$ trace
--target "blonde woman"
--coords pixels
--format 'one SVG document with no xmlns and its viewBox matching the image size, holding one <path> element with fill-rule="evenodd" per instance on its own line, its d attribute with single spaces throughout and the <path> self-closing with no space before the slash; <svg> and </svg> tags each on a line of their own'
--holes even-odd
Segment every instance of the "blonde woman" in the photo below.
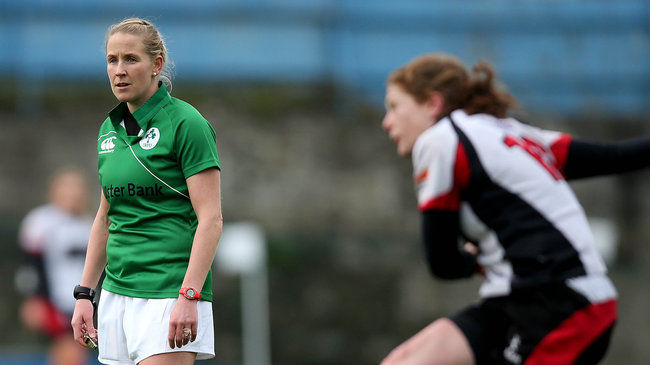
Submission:
<svg viewBox="0 0 650 365">
<path fill-rule="evenodd" d="M 211 277 L 211 265 L 222 230 L 222 219 L 220 203 L 220 165 L 217 153 L 214 130 L 194 107 L 169 95 L 169 79 L 163 75 L 168 62 L 164 41 L 154 25 L 144 19 L 127 19 L 110 27 L 106 37 L 107 72 L 112 91 L 120 103 L 112 110 L 100 128 L 97 144 L 99 177 L 102 188 L 100 205 L 91 230 L 84 270 L 80 283 L 73 292 L 77 301 L 72 321 L 75 340 L 84 346 L 93 341 L 99 342 L 99 361 L 108 364 L 192 364 L 195 359 L 206 359 L 214 356 Z M 98 307 L 98 329 L 93 328 L 93 291 L 105 266 L 106 274 Z"/>
</svg>

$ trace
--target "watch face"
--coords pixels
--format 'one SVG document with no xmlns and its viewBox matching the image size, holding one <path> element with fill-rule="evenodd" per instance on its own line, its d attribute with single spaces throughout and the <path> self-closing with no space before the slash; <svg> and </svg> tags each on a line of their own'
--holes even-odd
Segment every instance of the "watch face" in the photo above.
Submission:
<svg viewBox="0 0 650 365">
<path fill-rule="evenodd" d="M 192 298 L 194 297 L 196 293 L 195 290 L 194 290 L 190 288 L 191 289 L 187 289 L 186 294 L 186 296 Z"/>
</svg>

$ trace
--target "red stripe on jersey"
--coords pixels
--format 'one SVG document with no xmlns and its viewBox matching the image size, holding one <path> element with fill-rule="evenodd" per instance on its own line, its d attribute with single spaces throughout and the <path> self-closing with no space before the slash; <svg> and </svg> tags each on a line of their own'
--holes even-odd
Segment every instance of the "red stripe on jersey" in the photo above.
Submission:
<svg viewBox="0 0 650 365">
<path fill-rule="evenodd" d="M 460 206 L 460 192 L 468 186 L 471 175 L 470 164 L 465 149 L 459 141 L 457 149 L 456 159 L 454 165 L 453 181 L 451 190 L 443 194 L 433 198 L 426 202 L 418 206 L 419 210 L 422 211 L 434 209 L 441 210 L 447 210 L 458 211 Z"/>
<path fill-rule="evenodd" d="M 589 345 L 590 345 L 612 325 L 617 317 L 617 300 L 611 300 L 606 302 L 590 305 L 576 312 L 567 319 L 540 341 L 525 362 L 525 365 L 562 364 L 569 364 L 574 362 Z"/>
<path fill-rule="evenodd" d="M 555 156 L 556 164 L 556 168 L 561 171 L 564 171 L 569 151 L 569 147 L 572 139 L 570 135 L 566 134 L 562 134 L 560 138 L 555 141 L 550 147 L 551 152 Z"/>
<path fill-rule="evenodd" d="M 69 325 L 70 319 L 64 314 L 55 307 L 49 300 L 45 300 L 45 305 L 46 313 L 45 320 L 43 326 L 45 332 L 52 337 L 58 337 L 62 335 L 69 335 L 68 329 L 70 329 Z"/>
<path fill-rule="evenodd" d="M 417 185 L 418 184 L 424 181 L 428 176 L 428 169 L 425 169 L 423 172 L 414 177 L 414 181 Z"/>
<path fill-rule="evenodd" d="M 42 258 L 43 254 L 44 253 L 40 250 L 36 249 L 25 249 L 25 253 L 30 256 L 38 258 Z"/>
</svg>

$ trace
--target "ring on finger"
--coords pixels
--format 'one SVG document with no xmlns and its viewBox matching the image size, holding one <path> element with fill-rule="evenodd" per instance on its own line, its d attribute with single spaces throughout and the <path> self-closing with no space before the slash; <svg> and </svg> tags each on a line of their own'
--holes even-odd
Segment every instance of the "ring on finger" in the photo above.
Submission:
<svg viewBox="0 0 650 365">
<path fill-rule="evenodd" d="M 192 333 L 191 329 L 187 328 L 183 328 L 183 336 L 184 338 L 188 338 L 190 337 Z"/>
</svg>

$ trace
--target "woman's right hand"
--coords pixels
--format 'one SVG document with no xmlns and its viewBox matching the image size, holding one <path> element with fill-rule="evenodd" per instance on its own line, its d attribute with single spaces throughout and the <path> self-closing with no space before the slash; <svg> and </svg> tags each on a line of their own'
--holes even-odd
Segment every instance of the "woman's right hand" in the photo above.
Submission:
<svg viewBox="0 0 650 365">
<path fill-rule="evenodd" d="M 93 305 L 90 300 L 86 299 L 77 299 L 71 322 L 75 341 L 85 347 L 88 347 L 84 340 L 85 333 L 97 343 L 97 331 L 94 327 L 93 322 L 93 316 L 94 310 Z"/>
</svg>

